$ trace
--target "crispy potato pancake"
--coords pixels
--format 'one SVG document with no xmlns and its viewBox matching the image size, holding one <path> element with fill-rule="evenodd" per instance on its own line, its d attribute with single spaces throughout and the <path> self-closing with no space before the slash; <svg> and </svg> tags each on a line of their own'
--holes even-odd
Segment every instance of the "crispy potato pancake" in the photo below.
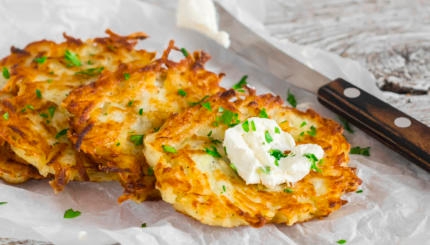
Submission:
<svg viewBox="0 0 430 245">
<path fill-rule="evenodd" d="M 68 182 L 73 180 L 86 181 L 108 181 L 116 179 L 116 175 L 103 173 L 97 170 L 97 165 L 93 163 L 82 153 L 76 151 L 67 137 L 69 114 L 62 106 L 62 102 L 73 88 L 93 82 L 105 71 L 116 70 L 120 64 L 126 63 L 135 65 L 144 66 L 153 60 L 155 53 L 135 49 L 138 40 L 146 38 L 146 33 L 136 33 L 126 36 L 120 36 L 107 29 L 108 37 L 97 38 L 84 41 L 63 34 L 67 41 L 60 43 L 44 40 L 31 43 L 23 49 L 11 47 L 11 54 L 0 61 L 3 74 L 0 79 L 0 114 L 4 116 L 0 122 L 0 139 L 22 160 L 38 169 L 39 173 L 44 177 L 53 176 L 51 186 L 57 191 L 61 191 Z M 13 175 L 8 177 L 8 181 L 12 182 Z M 25 179 L 21 176 L 16 182 Z"/>
<path fill-rule="evenodd" d="M 215 74 L 204 69 L 204 64 L 210 57 L 203 52 L 195 52 L 179 62 L 174 62 L 168 59 L 169 53 L 173 50 L 178 50 L 172 41 L 164 52 L 161 58 L 146 66 L 124 65 L 114 72 L 104 72 L 98 80 L 88 85 L 73 90 L 64 102 L 67 109 L 73 116 L 70 124 L 69 137 L 77 150 L 85 153 L 98 163 L 100 169 L 112 173 L 117 173 L 124 188 L 124 194 L 119 198 L 119 202 L 131 199 L 139 202 L 149 199 L 160 198 L 159 192 L 155 190 L 154 185 L 155 179 L 152 171 L 146 163 L 142 150 L 144 136 L 157 130 L 168 117 L 183 110 L 201 99 L 206 95 L 211 95 L 221 90 L 219 83 L 222 76 Z"/>
<path fill-rule="evenodd" d="M 356 175 L 354 169 L 347 166 L 350 147 L 342 134 L 343 128 L 332 120 L 323 118 L 311 109 L 304 112 L 285 106 L 281 98 L 270 94 L 257 96 L 254 90 L 247 88 L 240 92 L 233 89 L 219 93 L 209 98 L 204 102 L 170 118 L 159 130 L 145 137 L 144 144 L 144 151 L 148 164 L 152 166 L 157 180 L 156 187 L 161 193 L 163 200 L 174 205 L 177 210 L 209 225 L 232 227 L 243 225 L 259 227 L 267 223 L 283 223 L 288 225 L 326 216 L 347 202 L 340 197 L 345 193 L 356 190 L 361 181 Z M 285 132 L 289 132 L 298 144 L 311 143 L 320 145 L 326 151 L 322 164 L 318 166 L 321 171 L 312 171 L 301 180 L 293 184 L 283 184 L 274 189 L 269 189 L 260 184 L 247 184 L 234 170 L 222 146 L 225 131 L 229 126 L 242 122 L 248 118 L 262 116 L 265 111 L 270 119 L 274 119 Z"/>
</svg>

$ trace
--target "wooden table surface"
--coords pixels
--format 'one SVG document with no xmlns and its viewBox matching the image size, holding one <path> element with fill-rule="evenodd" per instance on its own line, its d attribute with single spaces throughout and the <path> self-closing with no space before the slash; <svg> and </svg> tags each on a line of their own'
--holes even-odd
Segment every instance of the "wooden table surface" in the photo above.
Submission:
<svg viewBox="0 0 430 245">
<path fill-rule="evenodd" d="M 409 114 L 430 127 L 430 0 L 424 0 L 328 0 L 272 0 L 266 2 L 266 13 L 264 24 L 269 33 L 275 38 L 322 49 L 359 62 L 372 73 L 379 88 L 384 92 L 385 100 L 397 108 Z"/>
</svg>

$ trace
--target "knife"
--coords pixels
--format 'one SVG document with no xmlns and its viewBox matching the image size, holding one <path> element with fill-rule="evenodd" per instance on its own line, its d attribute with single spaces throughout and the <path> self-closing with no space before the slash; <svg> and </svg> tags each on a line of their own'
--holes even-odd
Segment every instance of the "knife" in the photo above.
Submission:
<svg viewBox="0 0 430 245">
<path fill-rule="evenodd" d="M 235 18 L 225 9 L 220 4 L 216 3 L 220 29 L 230 33 L 231 44 L 229 48 L 240 56 L 253 63 L 260 68 L 293 85 L 316 94 L 319 102 L 340 116 L 346 119 L 393 150 L 399 153 L 430 173 L 430 131 L 429 127 L 410 116 L 393 107 L 341 78 L 336 79 L 332 81 L 318 72 L 308 67 L 282 51 L 251 30 Z"/>
</svg>

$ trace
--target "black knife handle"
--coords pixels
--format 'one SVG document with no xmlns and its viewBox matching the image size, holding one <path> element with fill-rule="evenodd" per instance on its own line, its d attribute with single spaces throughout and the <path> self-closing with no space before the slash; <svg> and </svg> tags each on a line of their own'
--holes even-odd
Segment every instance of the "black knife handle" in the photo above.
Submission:
<svg viewBox="0 0 430 245">
<path fill-rule="evenodd" d="M 318 91 L 318 100 L 328 108 L 346 119 L 367 133 L 394 150 L 412 161 L 424 169 L 430 172 L 430 128 L 422 123 L 355 86 L 342 79 L 339 78 L 321 87 Z"/>
</svg>

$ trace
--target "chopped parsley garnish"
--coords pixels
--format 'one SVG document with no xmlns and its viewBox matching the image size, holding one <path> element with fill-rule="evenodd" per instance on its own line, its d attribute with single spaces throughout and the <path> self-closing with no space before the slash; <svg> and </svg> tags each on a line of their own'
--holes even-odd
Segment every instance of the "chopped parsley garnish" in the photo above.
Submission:
<svg viewBox="0 0 430 245">
<path fill-rule="evenodd" d="M 7 112 L 6 111 L 3 115 L 3 119 L 6 120 L 10 119 L 9 118 L 9 113 Z"/>
<path fill-rule="evenodd" d="M 315 137 L 317 132 L 316 126 L 315 128 L 313 125 L 309 128 L 311 129 L 307 131 L 307 134 L 313 137 Z"/>
<path fill-rule="evenodd" d="M 222 114 L 216 118 L 216 122 L 220 122 L 219 121 L 226 125 L 230 127 L 237 125 L 240 121 L 238 118 L 238 113 L 236 113 L 232 111 L 224 109 L 222 109 Z"/>
<path fill-rule="evenodd" d="M 100 75 L 101 73 L 104 69 L 105 68 L 101 66 L 101 67 L 90 68 L 76 72 L 75 75 L 79 75 L 92 76 Z"/>
<path fill-rule="evenodd" d="M 256 126 L 254 122 L 255 121 L 251 121 L 251 127 L 252 131 L 256 131 Z"/>
<path fill-rule="evenodd" d="M 215 146 L 211 146 L 211 148 L 205 148 L 205 152 L 210 155 L 216 158 L 221 158 L 221 154 L 220 154 Z"/>
<path fill-rule="evenodd" d="M 183 97 L 185 97 L 187 94 L 185 90 L 181 89 L 179 89 L 177 93 L 179 93 L 177 94 Z"/>
<path fill-rule="evenodd" d="M 42 98 L 42 94 L 40 90 L 38 89 L 36 89 L 35 94 L 36 92 L 36 96 L 39 100 L 40 99 Z"/>
<path fill-rule="evenodd" d="M 273 139 L 268 130 L 266 130 L 265 133 L 265 139 L 267 143 L 271 143 L 273 140 Z"/>
<path fill-rule="evenodd" d="M 141 226 L 141 228 L 143 228 L 147 227 L 147 224 L 146 223 L 142 223 Z"/>
<path fill-rule="evenodd" d="M 143 115 L 143 108 L 140 108 L 138 112 L 139 115 Z"/>
<path fill-rule="evenodd" d="M 33 60 L 37 63 L 40 64 L 42 64 L 46 61 L 47 57 L 46 56 L 42 56 L 41 57 L 37 57 Z"/>
<path fill-rule="evenodd" d="M 269 118 L 265 108 L 264 108 L 260 110 L 259 115 L 260 118 Z"/>
<path fill-rule="evenodd" d="M 360 189 L 355 192 L 357 193 L 362 193 L 363 191 L 364 190 Z"/>
<path fill-rule="evenodd" d="M 286 193 L 293 193 L 293 190 L 290 188 L 285 188 L 283 191 Z"/>
<path fill-rule="evenodd" d="M 288 157 L 288 154 L 286 154 L 280 150 L 278 149 L 271 149 L 270 151 L 269 149 L 269 154 L 275 158 L 276 160 L 280 160 L 282 158 Z"/>
<path fill-rule="evenodd" d="M 80 66 L 82 65 L 81 62 L 76 54 L 68 50 L 66 50 L 64 56 L 64 57 L 67 62 L 67 66 Z"/>
<path fill-rule="evenodd" d="M 297 106 L 297 102 L 295 97 L 294 94 L 291 93 L 289 89 L 287 92 L 287 101 L 291 106 L 295 108 Z"/>
<path fill-rule="evenodd" d="M 304 121 L 300 124 L 300 128 L 301 128 L 307 125 L 307 123 L 308 122 Z"/>
<path fill-rule="evenodd" d="M 3 76 L 5 79 L 9 79 L 10 78 L 10 74 L 8 68 L 7 67 L 3 67 L 2 72 Z"/>
<path fill-rule="evenodd" d="M 58 132 L 55 137 L 57 139 L 67 134 L 68 128 L 67 128 L 65 129 L 64 129 Z"/>
<path fill-rule="evenodd" d="M 177 151 L 173 146 L 167 145 L 162 145 L 162 148 L 164 152 L 171 153 L 176 153 Z"/>
<path fill-rule="evenodd" d="M 184 56 L 184 57 L 188 57 L 189 55 L 188 51 L 184 48 L 181 48 L 180 50 Z"/>
<path fill-rule="evenodd" d="M 362 148 L 359 146 L 358 146 L 351 148 L 350 153 L 351 154 L 357 154 L 365 156 L 370 156 L 370 147 L 366 147 Z"/>
<path fill-rule="evenodd" d="M 321 169 L 317 166 L 318 159 L 314 154 L 308 153 L 309 154 L 304 154 L 304 155 L 311 163 L 311 168 L 310 166 L 311 170 L 312 170 L 316 172 L 321 173 Z"/>
<path fill-rule="evenodd" d="M 73 210 L 71 207 L 70 209 L 66 210 L 64 214 L 64 218 L 68 219 L 75 218 L 81 215 L 81 212 L 77 210 Z"/>
<path fill-rule="evenodd" d="M 280 134 L 281 132 L 279 127 L 275 127 L 274 130 L 274 131 L 276 134 Z"/>
<path fill-rule="evenodd" d="M 130 135 L 130 141 L 134 143 L 135 145 L 136 146 L 143 145 L 143 141 L 144 135 Z"/>
<path fill-rule="evenodd" d="M 54 116 L 56 109 L 56 107 L 52 106 L 48 108 L 48 112 L 51 118 Z"/>
<path fill-rule="evenodd" d="M 347 120 L 345 118 L 338 116 L 340 117 L 338 117 L 343 126 L 343 127 L 346 131 L 350 133 L 354 133 L 354 131 Z"/>
<path fill-rule="evenodd" d="M 247 119 L 246 121 L 242 123 L 242 127 L 245 132 L 249 132 L 249 122 Z"/>
<path fill-rule="evenodd" d="M 242 92 L 244 92 L 243 86 L 244 88 L 247 84 L 247 80 L 248 76 L 246 75 L 244 75 L 240 80 L 240 81 L 233 85 L 232 88 L 237 91 Z"/>
<path fill-rule="evenodd" d="M 148 167 L 147 172 L 147 173 L 149 176 L 153 176 L 154 175 L 154 171 L 152 167 Z"/>
<path fill-rule="evenodd" d="M 347 241 L 345 239 L 341 239 L 336 242 L 339 244 L 345 244 Z"/>
<path fill-rule="evenodd" d="M 8 203 L 9 202 L 2 201 L 1 203 L 0 201 L 0 205 L 4 205 Z"/>
<path fill-rule="evenodd" d="M 212 111 L 212 109 L 209 101 L 205 102 L 201 104 L 202 106 L 203 107 L 207 109 L 208 111 Z"/>
<path fill-rule="evenodd" d="M 128 80 L 130 78 L 130 74 L 128 73 L 124 73 L 124 80 Z"/>
</svg>

